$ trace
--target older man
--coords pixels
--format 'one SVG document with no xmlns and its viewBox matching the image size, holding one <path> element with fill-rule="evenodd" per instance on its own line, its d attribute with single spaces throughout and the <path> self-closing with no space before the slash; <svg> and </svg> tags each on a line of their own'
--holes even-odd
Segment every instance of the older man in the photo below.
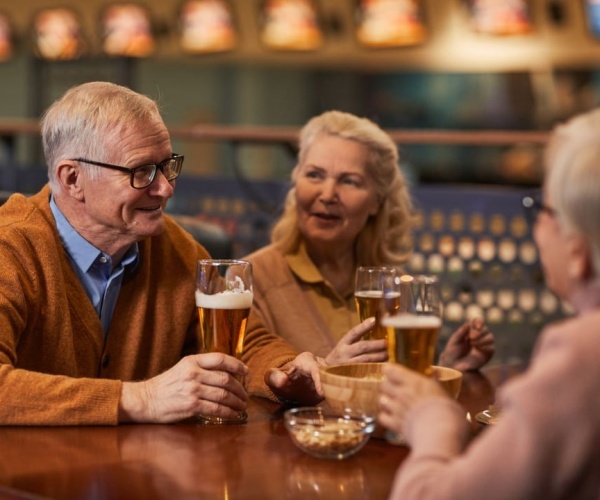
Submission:
<svg viewBox="0 0 600 500">
<path fill-rule="evenodd" d="M 116 424 L 120 422 L 173 422 L 199 413 L 232 418 L 245 409 L 248 393 L 312 403 L 320 399 L 317 358 L 307 353 L 299 355 L 279 337 L 267 332 L 251 314 L 243 360 L 217 353 L 198 354 L 198 321 L 194 298 L 196 260 L 209 257 L 205 249 L 163 213 L 167 200 L 172 197 L 184 158 L 172 152 L 169 134 L 154 101 L 127 88 L 102 81 L 75 86 L 49 108 L 42 119 L 42 136 L 50 183 L 29 199 L 16 193 L 0 209 L 0 424 L 33 425 Z M 237 380 L 246 377 L 246 388 Z"/>
</svg>

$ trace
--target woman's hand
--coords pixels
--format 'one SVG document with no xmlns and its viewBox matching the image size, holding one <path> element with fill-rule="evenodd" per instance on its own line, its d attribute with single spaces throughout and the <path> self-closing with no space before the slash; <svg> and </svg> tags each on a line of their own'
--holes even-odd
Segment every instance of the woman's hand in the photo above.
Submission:
<svg viewBox="0 0 600 500">
<path fill-rule="evenodd" d="M 494 335 L 487 327 L 482 318 L 475 318 L 470 321 L 465 323 L 454 332 L 450 337 L 443 351 L 440 356 L 439 365 L 455 368 L 461 371 L 477 370 L 487 363 L 492 357 L 495 351 L 495 346 Z"/>
<path fill-rule="evenodd" d="M 406 417 L 412 408 L 423 400 L 435 397 L 449 397 L 441 385 L 433 378 L 425 376 L 400 364 L 390 363 L 383 367 L 384 378 L 380 386 L 380 395 L 378 420 L 382 425 L 398 434 L 402 434 Z"/>
<path fill-rule="evenodd" d="M 368 331 L 372 329 L 375 323 L 375 318 L 368 318 L 345 334 L 327 356 L 324 361 L 329 365 L 355 363 L 378 362 L 387 361 L 388 357 L 387 350 L 387 343 L 385 339 L 379 340 L 362 340 L 362 338 Z"/>
</svg>

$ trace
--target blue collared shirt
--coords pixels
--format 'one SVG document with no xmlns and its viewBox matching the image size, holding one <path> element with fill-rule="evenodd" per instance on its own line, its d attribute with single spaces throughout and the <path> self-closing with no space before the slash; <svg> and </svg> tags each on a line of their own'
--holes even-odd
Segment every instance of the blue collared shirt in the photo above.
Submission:
<svg viewBox="0 0 600 500">
<path fill-rule="evenodd" d="M 110 256 L 96 248 L 79 234 L 66 219 L 51 197 L 50 207 L 56 221 L 57 229 L 64 247 L 70 259 L 71 264 L 94 307 L 100 319 L 106 337 L 109 328 L 121 286 L 125 270 L 128 268 L 137 266 L 139 251 L 137 243 L 133 244 L 128 250 L 119 264 L 112 270 L 113 263 Z"/>
</svg>

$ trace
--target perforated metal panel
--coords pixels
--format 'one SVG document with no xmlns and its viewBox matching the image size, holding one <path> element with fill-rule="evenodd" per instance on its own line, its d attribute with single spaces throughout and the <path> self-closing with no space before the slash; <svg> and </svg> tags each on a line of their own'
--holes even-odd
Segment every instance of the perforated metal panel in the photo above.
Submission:
<svg viewBox="0 0 600 500">
<path fill-rule="evenodd" d="M 503 361 L 527 361 L 538 333 L 545 324 L 570 312 L 544 284 L 536 247 L 532 238 L 531 227 L 520 201 L 531 190 L 488 187 L 420 186 L 412 189 L 418 209 L 417 226 L 415 230 L 415 252 L 408 266 L 409 272 L 439 274 L 444 305 L 444 326 L 440 342 L 445 342 L 449 334 L 463 322 L 475 316 L 482 316 L 496 336 L 498 351 L 495 359 Z"/>
</svg>

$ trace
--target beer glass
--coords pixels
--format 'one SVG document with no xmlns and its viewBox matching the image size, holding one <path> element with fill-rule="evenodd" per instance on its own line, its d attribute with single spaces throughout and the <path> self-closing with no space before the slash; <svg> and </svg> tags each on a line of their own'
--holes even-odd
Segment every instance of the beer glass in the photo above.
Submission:
<svg viewBox="0 0 600 500">
<path fill-rule="evenodd" d="M 239 260 L 221 260 L 208 259 L 198 261 L 197 269 L 195 299 L 198 310 L 201 336 L 201 349 L 203 353 L 220 352 L 239 358 L 242 354 L 247 323 L 253 299 L 252 267 L 250 262 Z M 199 415 L 200 420 L 205 423 L 244 423 L 247 418 L 246 412 L 241 412 L 234 420 L 206 415 Z"/>
<path fill-rule="evenodd" d="M 399 363 L 426 375 L 432 375 L 432 369 L 439 332 L 441 328 L 441 303 L 438 279 L 434 276 L 422 276 L 400 275 L 393 279 L 387 280 L 384 295 L 384 300 L 390 293 L 394 298 L 398 296 L 398 308 L 392 312 L 382 309 L 381 324 L 387 331 L 389 361 Z"/>
<path fill-rule="evenodd" d="M 386 339 L 386 328 L 381 325 L 380 316 L 383 306 L 382 301 L 384 297 L 384 290 L 386 281 L 391 279 L 399 273 L 395 267 L 375 266 L 362 266 L 357 268 L 355 275 L 355 291 L 354 296 L 359 318 L 361 322 L 370 317 L 375 317 L 376 321 L 375 325 L 369 332 L 364 335 L 363 339 Z M 386 294 L 386 310 L 392 312 L 397 310 L 398 305 L 399 293 L 395 294 L 394 290 L 389 290 Z"/>
<path fill-rule="evenodd" d="M 434 360 L 437 341 L 442 322 L 441 317 L 442 310 L 438 279 L 434 276 L 421 276 L 400 275 L 386 280 L 384 296 L 391 294 L 395 297 L 399 295 L 398 309 L 391 312 L 382 308 L 381 324 L 387 329 L 388 351 L 388 357 L 390 362 L 403 364 L 409 368 L 429 376 L 433 373 L 432 365 Z M 386 433 L 386 439 L 389 443 L 402 445 L 406 443 L 402 436 L 390 431 Z"/>
</svg>

